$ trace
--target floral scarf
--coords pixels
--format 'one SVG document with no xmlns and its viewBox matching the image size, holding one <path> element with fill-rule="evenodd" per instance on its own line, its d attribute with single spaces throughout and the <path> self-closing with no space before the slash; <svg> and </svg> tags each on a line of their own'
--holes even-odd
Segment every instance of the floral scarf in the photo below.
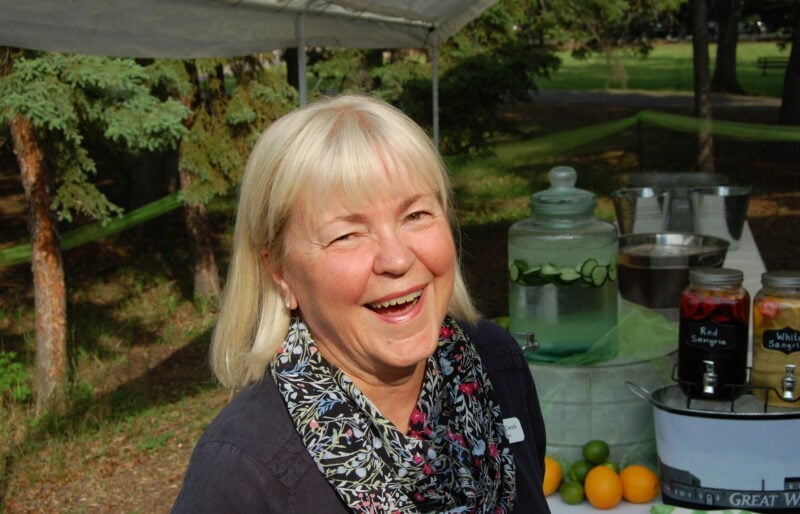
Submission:
<svg viewBox="0 0 800 514">
<path fill-rule="evenodd" d="M 345 374 L 322 358 L 304 322 L 297 317 L 292 320 L 287 337 L 271 364 L 271 372 L 300 436 L 320 470 L 351 510 L 359 513 L 457 512 L 482 513 L 504 513 L 512 511 L 516 497 L 515 470 L 499 407 L 492 399 L 492 388 L 474 346 L 451 318 L 446 319 L 440 331 L 438 348 L 428 360 L 419 401 L 411 416 L 409 434 L 402 434 L 382 415 Z"/>
</svg>

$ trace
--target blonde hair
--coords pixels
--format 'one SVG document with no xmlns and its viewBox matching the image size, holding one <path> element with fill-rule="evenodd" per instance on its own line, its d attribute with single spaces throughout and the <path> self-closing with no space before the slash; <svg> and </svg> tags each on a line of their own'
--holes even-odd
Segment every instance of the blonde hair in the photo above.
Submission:
<svg viewBox="0 0 800 514">
<path fill-rule="evenodd" d="M 266 251 L 272 261 L 285 255 L 284 239 L 291 208 L 299 201 L 304 208 L 313 208 L 328 200 L 366 200 L 381 188 L 392 187 L 385 182 L 388 177 L 407 175 L 436 193 L 453 226 L 455 221 L 448 175 L 437 151 L 424 131 L 401 111 L 379 100 L 364 96 L 341 96 L 310 104 L 279 119 L 262 134 L 251 153 L 241 183 L 233 240 L 232 255 L 219 317 L 213 335 L 211 349 L 211 366 L 218 380 L 226 387 L 238 388 L 261 379 L 269 362 L 285 338 L 291 315 L 261 255 Z M 449 305 L 449 315 L 473 324 L 478 318 L 457 263 L 454 288 Z"/>
</svg>

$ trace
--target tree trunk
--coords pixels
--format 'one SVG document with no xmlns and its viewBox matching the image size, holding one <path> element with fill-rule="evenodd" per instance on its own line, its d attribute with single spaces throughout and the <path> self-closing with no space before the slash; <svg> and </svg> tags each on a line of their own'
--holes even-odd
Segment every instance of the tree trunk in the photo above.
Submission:
<svg viewBox="0 0 800 514">
<path fill-rule="evenodd" d="M 206 204 L 199 203 L 185 203 L 184 208 L 184 216 L 191 253 L 194 263 L 194 278 L 193 293 L 195 298 L 208 299 L 217 299 L 221 293 L 219 274 L 213 250 L 210 226 Z M 199 89 L 199 81 L 196 67 L 192 61 L 184 61 L 185 66 L 193 85 L 191 94 L 186 97 L 182 98 L 182 102 L 191 110 L 203 107 L 197 96 Z M 178 169 L 181 189 L 185 191 L 192 187 L 194 177 L 190 170 L 185 170 L 180 164 L 183 152 L 183 142 L 179 150 Z M 185 126 L 190 129 L 194 121 L 194 115 L 184 121 Z"/>
<path fill-rule="evenodd" d="M 211 238 L 210 224 L 208 220 L 208 213 L 206 205 L 201 203 L 185 203 L 184 208 L 184 216 L 192 254 L 194 262 L 194 298 L 208 298 L 215 299 L 220 296 L 220 285 L 218 269 L 216 265 Z M 193 180 L 192 175 L 179 167 L 181 189 L 186 190 L 190 188 Z"/>
<path fill-rule="evenodd" d="M 791 51 L 787 68 L 785 73 L 783 85 L 782 101 L 779 116 L 779 123 L 787 125 L 800 125 L 800 7 L 795 7 L 793 14 Z"/>
<path fill-rule="evenodd" d="M 717 44 L 716 61 L 711 87 L 713 91 L 725 93 L 741 94 L 745 91 L 738 82 L 736 66 L 736 57 L 738 41 L 738 23 L 741 17 L 743 5 L 743 0 L 718 0 L 718 6 L 721 12 Z"/>
<path fill-rule="evenodd" d="M 294 89 L 299 91 L 299 86 L 298 65 L 297 61 L 298 55 L 298 51 L 297 47 L 293 47 L 284 49 L 283 59 L 286 63 L 287 81 Z"/>
<path fill-rule="evenodd" d="M 710 94 L 708 38 L 708 7 L 707 0 L 692 0 L 693 30 L 693 54 L 695 109 L 695 116 L 705 121 L 704 126 L 698 133 L 698 147 L 697 170 L 701 172 L 714 172 L 713 151 L 713 138 L 710 128 L 712 118 Z"/>
<path fill-rule="evenodd" d="M 66 288 L 56 220 L 50 207 L 52 198 L 42 155 L 32 125 L 27 118 L 16 116 L 9 123 L 14 147 L 29 208 L 29 228 L 32 247 L 32 270 L 34 286 L 36 343 L 36 400 L 35 409 L 37 416 L 63 405 L 67 373 Z"/>
</svg>

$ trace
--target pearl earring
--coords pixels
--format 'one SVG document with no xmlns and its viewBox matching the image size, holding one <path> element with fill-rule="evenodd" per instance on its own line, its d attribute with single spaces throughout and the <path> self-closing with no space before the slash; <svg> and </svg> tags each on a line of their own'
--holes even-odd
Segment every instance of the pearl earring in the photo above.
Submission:
<svg viewBox="0 0 800 514">
<path fill-rule="evenodd" d="M 287 309 L 291 310 L 291 302 L 289 298 L 285 297 L 284 300 L 284 304 Z"/>
</svg>

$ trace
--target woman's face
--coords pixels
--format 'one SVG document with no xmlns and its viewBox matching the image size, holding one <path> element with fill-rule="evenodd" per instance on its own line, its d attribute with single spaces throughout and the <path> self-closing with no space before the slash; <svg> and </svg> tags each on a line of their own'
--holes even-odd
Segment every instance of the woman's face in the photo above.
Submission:
<svg viewBox="0 0 800 514">
<path fill-rule="evenodd" d="M 401 379 L 425 361 L 436 349 L 441 323 L 445 316 L 453 288 L 456 265 L 456 252 L 448 220 L 434 192 L 405 181 L 364 203 L 328 202 L 320 212 L 312 202 L 291 213 L 285 248 L 287 254 L 273 277 L 295 307 L 299 308 L 323 356 L 353 378 L 375 383 L 386 383 Z"/>
</svg>

